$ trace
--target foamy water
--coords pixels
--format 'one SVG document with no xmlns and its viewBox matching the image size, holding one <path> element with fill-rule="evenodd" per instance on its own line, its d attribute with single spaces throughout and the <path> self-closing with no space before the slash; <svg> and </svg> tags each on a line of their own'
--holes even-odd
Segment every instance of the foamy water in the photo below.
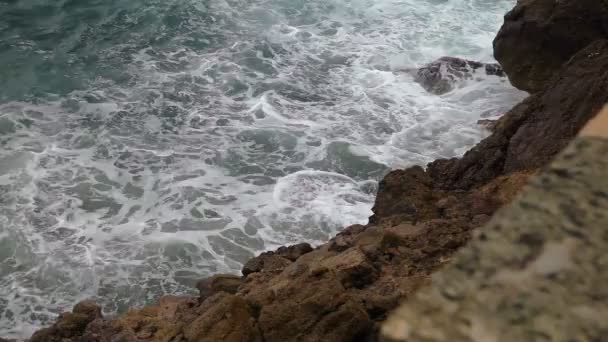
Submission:
<svg viewBox="0 0 608 342">
<path fill-rule="evenodd" d="M 45 5 L 33 0 L 0 5 L 0 34 L 0 60 L 5 66 L 0 75 L 7 80 L 0 95 L 0 336 L 22 338 L 83 298 L 96 297 L 109 314 L 146 303 L 163 293 L 192 293 L 194 281 L 215 272 L 238 272 L 243 262 L 261 251 L 296 242 L 322 243 L 346 225 L 368 221 L 378 181 L 388 170 L 460 155 L 486 135 L 476 123 L 478 119 L 498 117 L 524 96 L 503 79 L 482 75 L 463 82 L 453 91 L 440 97 L 426 92 L 402 69 L 417 67 L 445 55 L 492 62 L 491 43 L 505 12 L 515 4 L 513 0 L 388 0 L 320 1 L 279 0 L 227 1 L 109 1 L 102 6 L 91 1 Z M 25 19 L 39 13 L 38 21 Z"/>
</svg>

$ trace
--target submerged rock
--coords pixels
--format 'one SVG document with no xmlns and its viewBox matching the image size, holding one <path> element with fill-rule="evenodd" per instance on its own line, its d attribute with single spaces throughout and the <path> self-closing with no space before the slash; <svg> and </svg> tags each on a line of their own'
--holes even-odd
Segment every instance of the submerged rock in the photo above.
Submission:
<svg viewBox="0 0 608 342">
<path fill-rule="evenodd" d="M 443 57 L 417 70 L 414 74 L 415 81 L 428 91 L 434 94 L 441 95 L 449 92 L 453 90 L 457 82 L 467 79 L 473 79 L 474 73 L 479 70 L 483 72 L 487 75 L 491 75 L 503 77 L 504 75 L 501 66 L 495 63 L 483 63 L 452 57 Z"/>
</svg>

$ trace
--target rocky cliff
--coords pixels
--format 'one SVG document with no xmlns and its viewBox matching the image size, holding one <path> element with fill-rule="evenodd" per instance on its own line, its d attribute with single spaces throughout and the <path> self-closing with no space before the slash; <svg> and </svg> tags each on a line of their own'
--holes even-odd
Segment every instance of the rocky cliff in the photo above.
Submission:
<svg viewBox="0 0 608 342">
<path fill-rule="evenodd" d="M 498 208 L 511 201 L 529 177 L 551 160 L 608 99 L 608 43 L 606 39 L 606 2 L 594 0 L 522 0 L 505 18 L 505 24 L 495 40 L 496 56 L 513 85 L 534 93 L 502 117 L 496 125 L 493 133 L 461 158 L 435 161 L 425 168 L 417 167 L 390 172 L 381 182 L 369 224 L 349 226 L 327 243 L 314 249 L 306 244 L 283 247 L 275 251 L 264 253 L 245 264 L 242 276 L 218 275 L 199 282 L 200 297 L 164 296 L 154 305 L 132 310 L 119 317 L 103 317 L 94 302 L 80 302 L 72 312 L 61 315 L 55 324 L 34 334 L 30 341 L 373 341 L 378 339 L 379 325 L 400 302 L 429 282 L 429 275 L 451 260 L 453 253 L 469 241 L 473 230 L 486 223 Z M 449 63 L 449 69 L 432 64 L 415 73 L 416 79 L 432 92 L 449 91 L 449 82 L 482 67 L 489 73 L 503 73 L 498 66 L 445 58 L 435 63 Z M 440 74 L 447 69 L 450 75 Z"/>
</svg>

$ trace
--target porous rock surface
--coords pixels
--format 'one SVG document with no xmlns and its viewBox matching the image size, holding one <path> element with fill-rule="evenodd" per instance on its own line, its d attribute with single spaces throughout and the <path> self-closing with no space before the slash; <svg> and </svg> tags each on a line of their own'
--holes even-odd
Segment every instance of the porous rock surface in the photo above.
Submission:
<svg viewBox="0 0 608 342">
<path fill-rule="evenodd" d="M 455 341 L 459 342 L 560 341 L 608 341 L 608 290 L 605 285 L 608 281 L 608 233 L 608 158 L 608 139 L 596 137 L 582 137 L 576 139 L 550 166 L 534 177 L 510 205 L 500 210 L 487 225 L 479 229 L 473 241 L 459 252 L 449 266 L 433 275 L 432 285 L 418 292 L 391 315 L 382 330 L 385 341 Z M 603 126 L 604 132 L 608 134 L 608 121 Z M 608 110 L 603 118 L 608 119 Z"/>
</svg>

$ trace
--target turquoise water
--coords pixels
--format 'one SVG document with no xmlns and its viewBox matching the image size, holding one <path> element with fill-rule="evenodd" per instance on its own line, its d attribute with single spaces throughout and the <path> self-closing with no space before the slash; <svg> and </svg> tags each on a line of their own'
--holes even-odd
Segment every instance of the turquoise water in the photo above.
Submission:
<svg viewBox="0 0 608 342">
<path fill-rule="evenodd" d="M 367 222 L 378 179 L 390 169 L 459 155 L 486 135 L 475 123 L 481 118 L 497 117 L 523 96 L 502 79 L 482 76 L 459 84 L 453 92 L 442 96 L 428 94 L 401 70 L 419 66 L 446 54 L 491 62 L 491 42 L 513 0 L 340 0 L 156 1 L 132 0 L 76 1 L 0 0 L 0 261 L 0 336 L 23 338 L 80 299 L 96 297 L 108 313 L 119 312 L 131 305 L 141 305 L 164 293 L 191 293 L 195 280 L 214 272 L 237 272 L 243 262 L 254 254 L 289 242 L 323 242 L 345 225 Z"/>
</svg>

